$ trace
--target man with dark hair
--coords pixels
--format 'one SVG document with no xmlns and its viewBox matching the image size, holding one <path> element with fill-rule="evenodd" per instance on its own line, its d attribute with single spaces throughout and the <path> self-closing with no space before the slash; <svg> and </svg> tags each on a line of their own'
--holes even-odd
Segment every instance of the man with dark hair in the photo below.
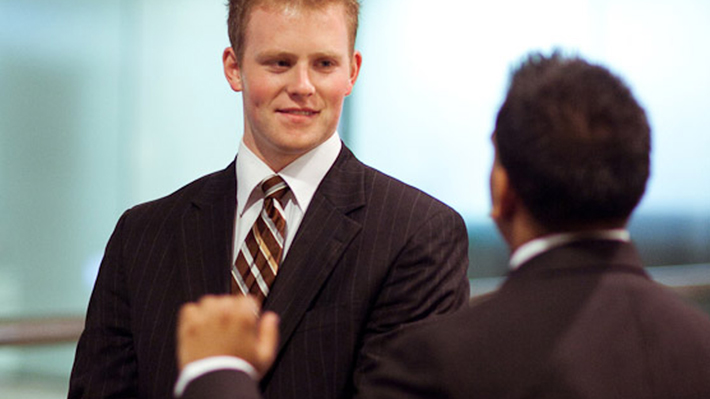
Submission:
<svg viewBox="0 0 710 399">
<path fill-rule="evenodd" d="M 514 73 L 505 101 L 498 114 L 492 139 L 496 153 L 490 180 L 492 204 L 491 215 L 512 251 L 511 272 L 499 290 L 464 310 L 426 325 L 396 342 L 377 370 L 367 392 L 371 398 L 595 398 L 710 398 L 710 318 L 649 278 L 625 228 L 633 210 L 643 195 L 649 173 L 650 129 L 644 112 L 622 81 L 604 68 L 578 58 L 534 54 Z"/>
<path fill-rule="evenodd" d="M 268 398 L 348 398 L 358 390 L 366 373 L 380 362 L 382 348 L 405 326 L 461 307 L 468 299 L 466 228 L 460 215 L 434 198 L 362 164 L 341 142 L 336 131 L 344 99 L 354 87 L 363 57 L 354 49 L 358 7 L 356 0 L 231 0 L 229 29 L 232 45 L 223 52 L 224 73 L 232 89 L 243 94 L 244 135 L 235 161 L 225 169 L 202 178 L 164 198 L 134 207 L 122 216 L 108 244 L 89 306 L 85 329 L 79 342 L 70 384 L 69 398 L 172 398 L 177 376 L 175 341 L 176 320 L 180 306 L 209 294 L 253 295 L 268 315 L 278 316 L 280 341 L 271 360 L 274 366 L 260 375 L 260 391 Z M 201 356 L 212 351 L 198 351 L 197 361 L 186 364 L 177 387 L 177 395 L 196 378 L 251 370 L 250 359 Z"/>
</svg>

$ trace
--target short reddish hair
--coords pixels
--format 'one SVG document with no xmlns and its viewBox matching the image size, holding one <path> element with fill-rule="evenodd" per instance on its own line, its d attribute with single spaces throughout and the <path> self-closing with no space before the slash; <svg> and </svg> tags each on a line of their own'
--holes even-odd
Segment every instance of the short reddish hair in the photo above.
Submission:
<svg viewBox="0 0 710 399">
<path fill-rule="evenodd" d="M 259 6 L 267 6 L 284 7 L 291 6 L 301 9 L 321 9 L 332 4 L 341 4 L 345 7 L 346 16 L 349 22 L 351 51 L 354 51 L 355 42 L 359 23 L 359 0 L 229 0 L 228 32 L 231 45 L 237 56 L 237 60 L 241 60 L 243 55 L 246 28 L 252 11 Z"/>
</svg>

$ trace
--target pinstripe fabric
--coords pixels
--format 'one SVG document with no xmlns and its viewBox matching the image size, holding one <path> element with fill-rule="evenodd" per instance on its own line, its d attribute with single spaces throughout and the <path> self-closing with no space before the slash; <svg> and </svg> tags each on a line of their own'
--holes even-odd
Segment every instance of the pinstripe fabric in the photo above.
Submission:
<svg viewBox="0 0 710 399">
<path fill-rule="evenodd" d="M 266 398 L 350 398 L 365 374 L 378 364 L 382 346 L 394 337 L 401 326 L 455 310 L 468 300 L 466 229 L 459 214 L 422 192 L 364 166 L 345 147 L 315 194 L 263 306 L 281 315 L 281 342 L 274 368 L 263 378 L 261 386 Z M 229 293 L 235 191 L 234 164 L 225 170 L 204 177 L 168 197 L 132 208 L 122 216 L 108 245 L 88 311 L 86 328 L 80 340 L 70 385 L 70 398 L 169 398 L 176 376 L 174 330 L 178 307 L 207 293 Z"/>
</svg>

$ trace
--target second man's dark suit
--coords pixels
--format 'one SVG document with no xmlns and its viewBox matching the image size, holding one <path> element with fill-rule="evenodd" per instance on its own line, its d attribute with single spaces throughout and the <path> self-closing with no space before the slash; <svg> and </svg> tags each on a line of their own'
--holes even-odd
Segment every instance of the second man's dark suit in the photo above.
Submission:
<svg viewBox="0 0 710 399">
<path fill-rule="evenodd" d="M 263 307 L 280 315 L 280 343 L 275 365 L 261 382 L 266 398 L 346 398 L 352 395 L 364 376 L 379 364 L 382 348 L 401 326 L 455 310 L 468 301 L 467 258 L 467 233 L 461 217 L 453 210 L 425 194 L 360 163 L 345 146 L 318 188 Z M 175 334 L 177 311 L 184 302 L 196 300 L 205 294 L 229 292 L 236 191 L 234 163 L 226 169 L 196 181 L 165 198 L 130 209 L 121 218 L 109 242 L 89 306 L 85 330 L 80 340 L 70 383 L 70 398 L 170 398 L 176 377 Z"/>
<path fill-rule="evenodd" d="M 513 272 L 498 291 L 470 308 L 426 325 L 411 335 L 403 336 L 373 375 L 374 379 L 367 389 L 367 398 L 494 398 L 625 399 L 710 398 L 710 317 L 648 278 L 632 245 L 613 241 L 588 241 L 562 246 L 532 259 Z"/>
</svg>

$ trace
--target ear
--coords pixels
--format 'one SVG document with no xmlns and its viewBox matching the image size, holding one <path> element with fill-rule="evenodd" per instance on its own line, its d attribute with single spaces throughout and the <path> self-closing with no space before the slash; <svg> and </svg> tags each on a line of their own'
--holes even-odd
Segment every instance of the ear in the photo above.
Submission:
<svg viewBox="0 0 710 399">
<path fill-rule="evenodd" d="M 351 62 L 350 69 L 349 86 L 347 91 L 345 95 L 350 95 L 354 87 L 356 81 L 359 75 L 359 73 L 362 63 L 362 55 L 359 51 L 355 51 L 352 57 Z"/>
<path fill-rule="evenodd" d="M 242 78 L 241 73 L 240 66 L 235 53 L 232 47 L 227 47 L 223 53 L 223 65 L 225 76 L 231 87 L 235 92 L 239 92 L 243 90 Z"/>
<path fill-rule="evenodd" d="M 511 186 L 508 174 L 504 167 L 496 160 L 493 166 L 490 179 L 491 201 L 492 203 L 490 215 L 495 221 L 499 221 L 510 220 L 515 213 L 518 205 L 518 195 L 514 188 Z"/>
</svg>

